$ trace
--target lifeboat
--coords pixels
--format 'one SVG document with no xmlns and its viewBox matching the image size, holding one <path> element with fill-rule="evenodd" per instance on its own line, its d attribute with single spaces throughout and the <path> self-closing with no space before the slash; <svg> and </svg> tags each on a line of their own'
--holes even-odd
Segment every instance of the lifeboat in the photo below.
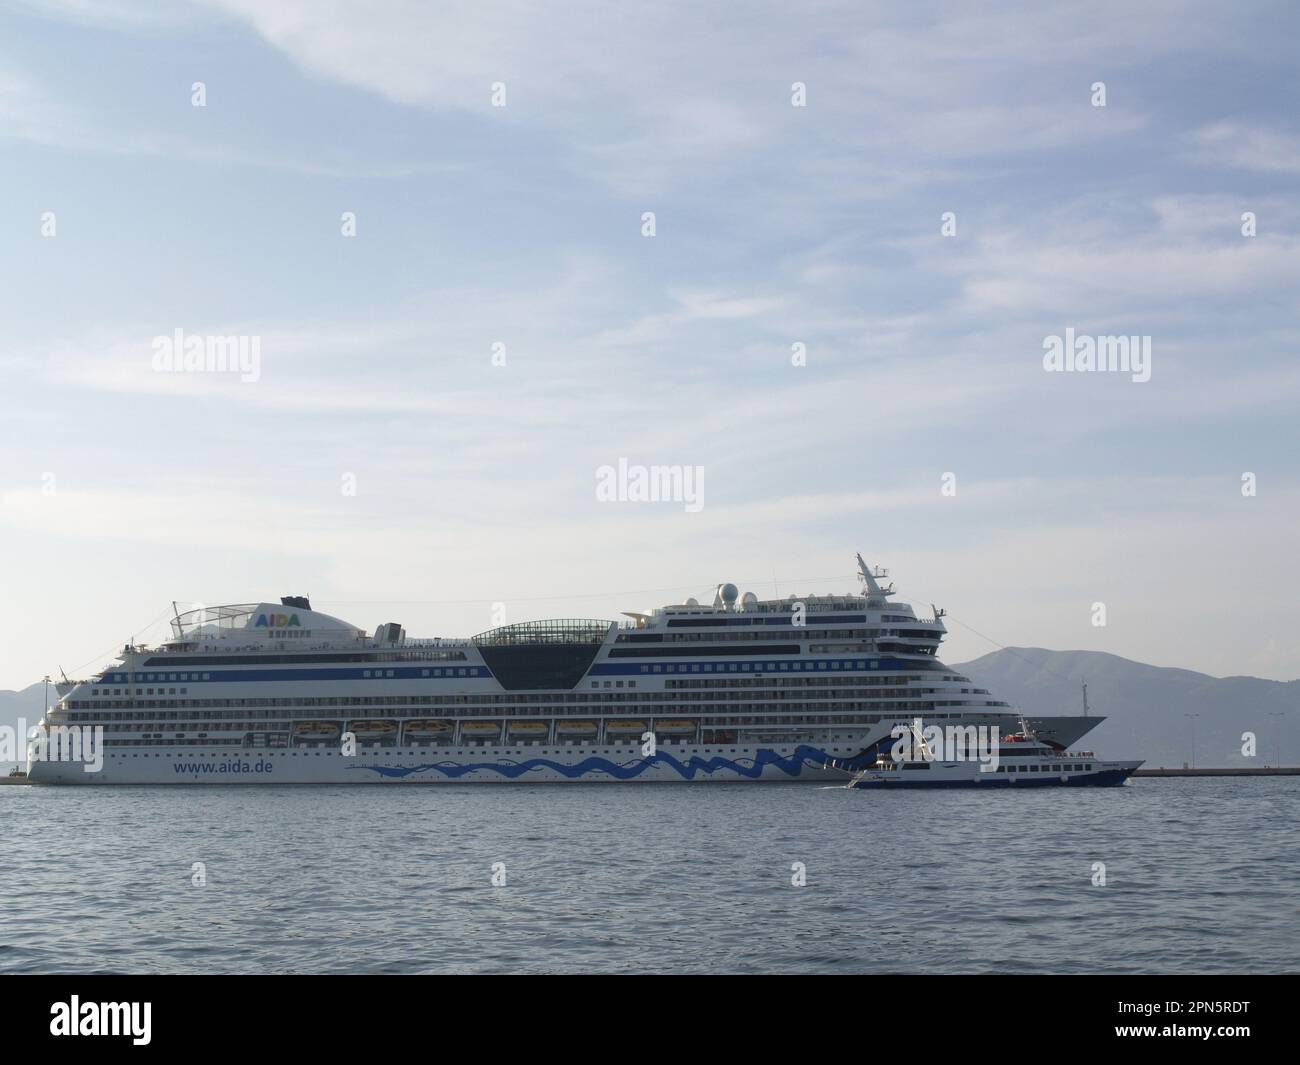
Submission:
<svg viewBox="0 0 1300 1065">
<path fill-rule="evenodd" d="M 449 722 L 433 720 L 416 720 L 405 723 L 405 738 L 409 741 L 423 741 L 449 738 L 453 731 L 453 727 Z"/>
<path fill-rule="evenodd" d="M 556 725 L 557 736 L 570 738 L 579 737 L 594 737 L 597 732 L 597 725 L 590 721 L 559 721 Z"/>
<path fill-rule="evenodd" d="M 658 735 L 677 736 L 694 735 L 696 730 L 696 722 L 682 719 L 675 719 L 671 720 L 656 720 L 654 730 Z"/>
<path fill-rule="evenodd" d="M 461 739 L 476 740 L 494 739 L 500 737 L 501 727 L 500 722 L 466 722 L 461 724 Z"/>
<path fill-rule="evenodd" d="M 352 721 L 348 728 L 360 742 L 371 742 L 395 737 L 399 728 L 395 722 L 386 720 L 372 721 L 368 720 Z"/>
<path fill-rule="evenodd" d="M 522 721 L 513 721 L 508 724 L 508 731 L 512 735 L 535 737 L 544 737 L 550 734 L 550 725 L 544 722 Z"/>
<path fill-rule="evenodd" d="M 605 731 L 607 736 L 621 736 L 634 735 L 638 737 L 648 731 L 645 722 L 636 720 L 620 719 L 607 721 Z"/>
<path fill-rule="evenodd" d="M 337 739 L 341 733 L 338 725 L 330 722 L 312 721 L 306 722 L 300 722 L 294 726 L 294 735 L 296 739 L 308 742 L 329 742 Z"/>
</svg>

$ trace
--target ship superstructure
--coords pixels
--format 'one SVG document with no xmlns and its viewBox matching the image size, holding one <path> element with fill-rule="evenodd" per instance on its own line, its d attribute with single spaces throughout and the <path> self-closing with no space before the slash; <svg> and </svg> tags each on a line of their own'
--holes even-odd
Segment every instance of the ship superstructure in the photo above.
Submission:
<svg viewBox="0 0 1300 1065">
<path fill-rule="evenodd" d="M 399 623 L 380 624 L 372 634 L 311 607 L 305 596 L 177 613 L 172 638 L 158 647 L 127 645 L 116 663 L 89 680 L 63 684 L 45 725 L 51 730 L 103 728 L 103 766 L 96 771 L 34 751 L 29 767 L 34 783 L 240 783 L 843 780 L 828 764 L 869 765 L 895 725 L 925 722 L 1010 726 L 1018 719 L 1009 706 L 937 659 L 945 631 L 941 612 L 921 620 L 858 555 L 861 594 L 793 596 L 769 601 L 720 583 L 709 605 L 695 601 L 625 615 L 625 620 L 563 619 L 508 624 L 467 639 L 410 639 Z M 1040 738 L 1063 748 L 1104 719 L 1097 717 L 1031 718 Z"/>
</svg>

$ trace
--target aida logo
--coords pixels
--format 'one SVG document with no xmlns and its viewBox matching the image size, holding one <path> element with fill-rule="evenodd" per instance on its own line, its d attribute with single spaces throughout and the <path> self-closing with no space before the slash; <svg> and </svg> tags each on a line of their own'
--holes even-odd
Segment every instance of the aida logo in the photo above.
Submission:
<svg viewBox="0 0 1300 1065">
<path fill-rule="evenodd" d="M 301 627 L 299 619 L 297 614 L 270 614 L 259 614 L 254 627 L 284 628 L 293 627 Z"/>
</svg>

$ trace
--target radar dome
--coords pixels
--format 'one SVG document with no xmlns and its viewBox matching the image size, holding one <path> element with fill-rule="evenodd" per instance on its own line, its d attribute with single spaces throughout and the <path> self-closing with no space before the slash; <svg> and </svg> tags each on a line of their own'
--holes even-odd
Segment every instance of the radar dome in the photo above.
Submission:
<svg viewBox="0 0 1300 1065">
<path fill-rule="evenodd" d="M 684 605 L 688 607 L 697 607 L 699 604 L 697 598 L 691 597 L 686 599 Z"/>
<path fill-rule="evenodd" d="M 744 593 L 741 600 L 744 609 L 750 609 L 756 606 L 758 602 L 758 598 L 756 594 L 751 591 Z"/>
<path fill-rule="evenodd" d="M 734 606 L 739 594 L 737 586 L 731 583 L 724 583 L 720 589 L 720 595 L 724 603 L 729 607 Z"/>
</svg>

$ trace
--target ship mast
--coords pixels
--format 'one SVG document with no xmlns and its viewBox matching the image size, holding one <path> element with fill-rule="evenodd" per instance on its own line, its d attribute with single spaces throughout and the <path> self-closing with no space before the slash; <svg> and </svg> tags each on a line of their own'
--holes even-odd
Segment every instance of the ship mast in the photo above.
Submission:
<svg viewBox="0 0 1300 1065">
<path fill-rule="evenodd" d="M 876 578 L 887 576 L 887 572 L 880 570 L 872 571 L 865 562 L 860 553 L 856 553 L 856 560 L 858 565 L 859 577 L 865 585 L 865 596 L 868 607 L 882 607 L 886 605 L 886 597 L 895 594 L 892 582 L 888 588 L 882 588 Z"/>
</svg>

